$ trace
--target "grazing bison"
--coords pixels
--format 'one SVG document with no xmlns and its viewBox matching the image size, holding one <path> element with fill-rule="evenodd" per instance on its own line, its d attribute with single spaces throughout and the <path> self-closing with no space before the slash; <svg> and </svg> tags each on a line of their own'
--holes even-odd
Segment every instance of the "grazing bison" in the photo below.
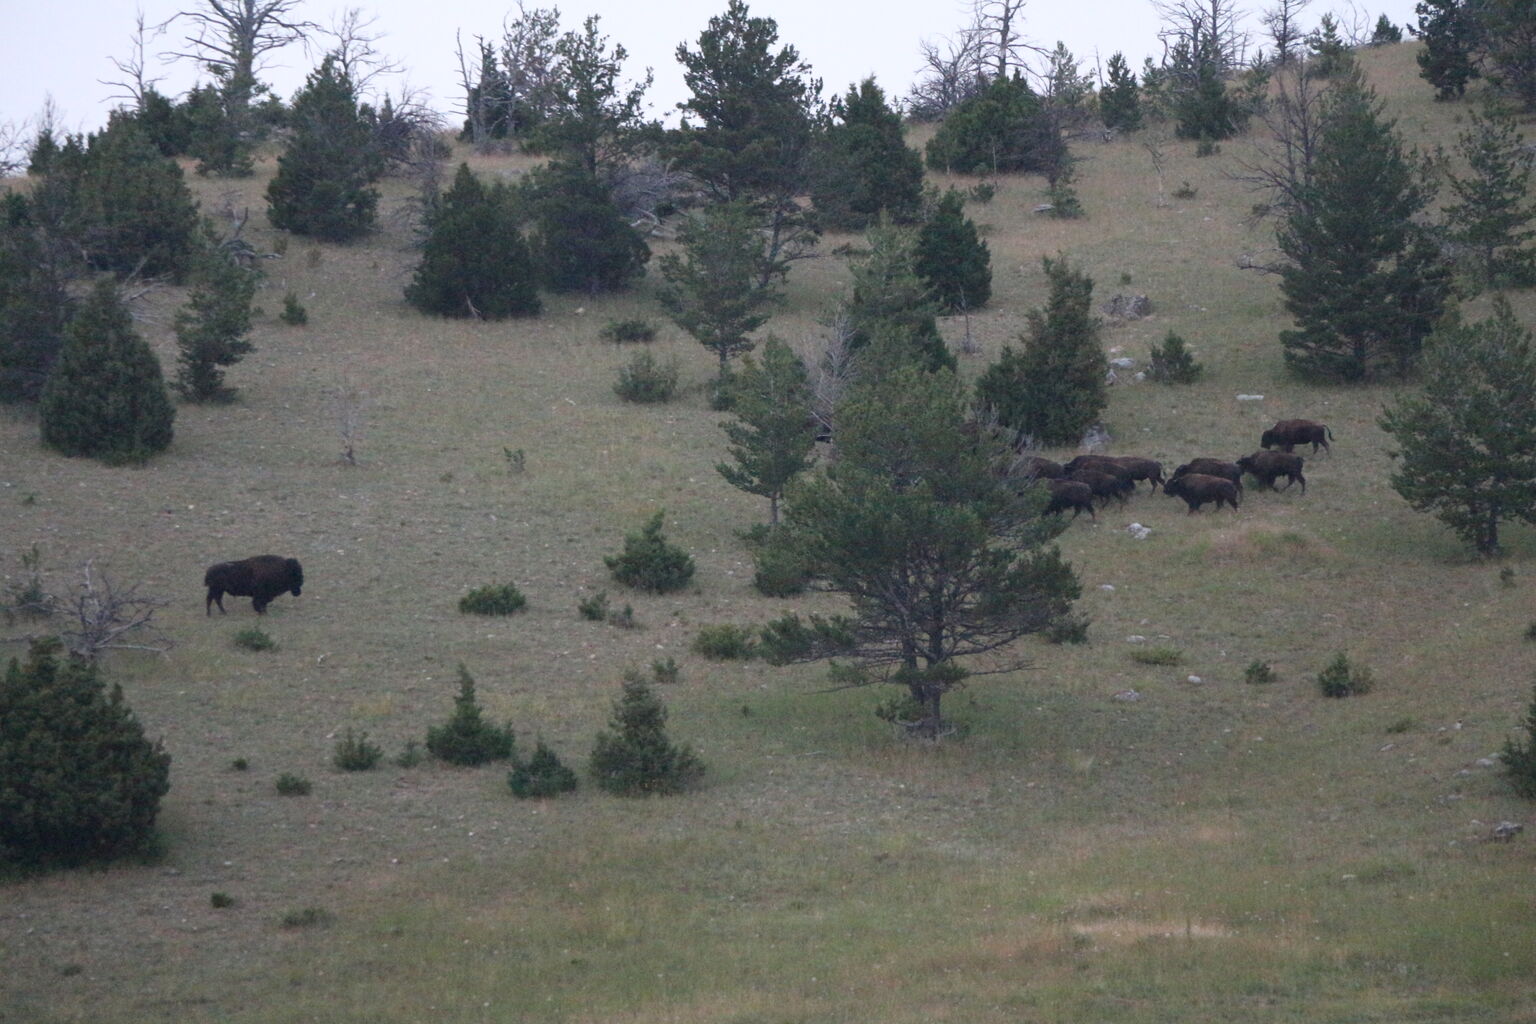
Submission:
<svg viewBox="0 0 1536 1024">
<path fill-rule="evenodd" d="M 1188 506 L 1188 514 L 1195 514 L 1204 503 L 1214 501 L 1218 511 L 1224 502 L 1230 505 L 1235 513 L 1239 504 L 1238 490 L 1231 480 L 1221 477 L 1195 473 L 1188 473 L 1169 480 L 1164 486 L 1165 494 L 1183 498 Z"/>
<path fill-rule="evenodd" d="M 1100 499 L 1101 505 L 1106 503 L 1112 498 L 1118 500 L 1122 505 L 1126 503 L 1129 495 L 1135 491 L 1135 481 L 1122 472 L 1111 471 L 1113 467 L 1082 468 L 1068 474 L 1067 479 L 1086 484 L 1096 498 Z"/>
<path fill-rule="evenodd" d="M 204 614 L 211 614 L 211 607 L 215 604 L 225 613 L 222 598 L 225 594 L 238 597 L 250 596 L 253 600 L 253 608 L 259 614 L 263 614 L 267 605 L 276 597 L 287 591 L 299 597 L 304 579 L 299 560 L 273 555 L 261 555 L 237 561 L 218 563 L 209 567 L 205 574 L 204 585 L 208 588 Z"/>
<path fill-rule="evenodd" d="M 1188 474 L 1199 474 L 1219 477 L 1231 481 L 1240 493 L 1243 489 L 1242 482 L 1243 471 L 1235 463 L 1211 458 L 1197 458 L 1177 467 L 1168 481 L 1170 482 Z M 1167 493 L 1167 483 L 1163 488 Z"/>
<path fill-rule="evenodd" d="M 1093 505 L 1093 493 L 1088 485 L 1079 481 L 1055 479 L 1047 480 L 1050 498 L 1045 510 L 1045 514 L 1060 514 L 1069 508 L 1073 509 L 1075 519 L 1082 511 L 1087 511 L 1092 519 L 1097 520 Z"/>
<path fill-rule="evenodd" d="M 1284 452 L 1262 450 L 1239 459 L 1237 465 L 1260 482 L 1261 488 L 1274 489 L 1275 480 L 1281 476 L 1287 477 L 1287 488 L 1293 483 L 1300 483 L 1302 494 L 1306 489 L 1306 482 L 1302 471 L 1304 460 L 1302 456 Z"/>
<path fill-rule="evenodd" d="M 1320 447 L 1325 450 L 1330 450 L 1329 442 L 1332 438 L 1331 430 L 1324 425 L 1310 420 L 1297 419 L 1279 421 L 1273 426 L 1261 434 L 1260 447 L 1266 450 L 1277 446 L 1282 452 L 1291 453 L 1296 445 L 1311 443 L 1314 455 Z"/>
<path fill-rule="evenodd" d="M 1017 471 L 1025 475 L 1036 478 L 1056 480 L 1063 478 L 1065 474 L 1064 467 L 1060 464 L 1040 456 L 1030 455 L 1024 455 L 1019 457 L 1016 463 Z"/>
<path fill-rule="evenodd" d="M 1150 484 L 1154 493 L 1164 481 L 1162 465 L 1155 460 L 1131 456 L 1081 455 L 1076 457 L 1064 465 L 1064 470 L 1069 474 L 1080 468 L 1099 469 L 1103 471 L 1107 465 L 1126 474 L 1134 481 L 1147 480 Z"/>
</svg>

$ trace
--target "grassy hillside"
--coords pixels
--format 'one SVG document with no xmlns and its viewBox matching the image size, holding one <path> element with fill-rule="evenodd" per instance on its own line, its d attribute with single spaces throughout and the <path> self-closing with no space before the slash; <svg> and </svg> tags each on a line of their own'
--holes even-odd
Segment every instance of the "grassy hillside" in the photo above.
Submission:
<svg viewBox="0 0 1536 1024">
<path fill-rule="evenodd" d="M 1528 902 L 1534 842 L 1486 843 L 1490 824 L 1531 814 L 1487 764 L 1529 701 L 1536 535 L 1512 527 L 1502 565 L 1479 562 L 1386 486 L 1390 463 L 1375 420 L 1388 388 L 1310 389 L 1283 374 L 1277 333 L 1286 326 L 1274 278 L 1238 268 L 1240 255 L 1272 246 L 1271 228 L 1247 226 L 1256 197 L 1228 175 L 1253 154 L 1252 138 L 1196 160 L 1188 143 L 1165 142 L 1167 192 L 1187 182 L 1194 195 L 1161 206 L 1145 136 L 1081 147 L 1081 222 L 1036 217 L 1042 181 L 1006 178 L 990 205 L 971 207 L 993 250 L 994 301 L 970 326 L 983 352 L 961 358 L 977 374 L 1045 297 L 1040 257 L 1066 251 L 1098 281 L 1097 303 L 1120 291 L 1148 294 L 1155 316 L 1105 330 L 1105 346 L 1138 359 L 1171 328 L 1189 340 L 1208 372 L 1197 386 L 1116 385 L 1107 418 L 1114 450 L 1172 461 L 1249 453 L 1273 420 L 1303 415 L 1332 425 L 1334 454 L 1307 461 L 1308 493 L 1250 494 L 1240 512 L 1187 516 L 1181 501 L 1147 493 L 1067 530 L 1060 543 L 1084 581 L 1090 644 L 1033 647 L 1031 670 L 978 680 L 946 705 L 971 732 L 935 748 L 898 742 L 870 712 L 883 692 L 824 692 L 820 670 L 707 663 L 686 651 L 699 626 L 834 606 L 824 597 L 775 602 L 756 595 L 739 533 L 767 511 L 717 476 L 724 438 L 704 399 L 713 357 L 669 326 L 655 348 L 682 361 L 690 392 L 670 406 L 624 406 L 610 388 L 629 351 L 598 340 L 607 319 L 657 314 L 651 279 L 631 294 L 595 302 L 552 297 L 541 319 L 488 324 L 424 319 L 401 301 L 414 259 L 398 227 L 349 248 L 293 241 L 269 266 L 254 354 L 228 373 L 238 404 L 180 408 L 174 447 L 142 469 L 112 469 L 43 452 L 25 415 L 0 416 L 0 565 L 12 580 L 35 543 L 59 590 L 83 559 L 172 602 L 157 619 L 180 644 L 167 656 L 112 655 L 107 669 L 174 758 L 158 862 L 0 882 L 0 1021 L 903 1022 L 1536 1021 L 1536 922 Z M 626 669 L 671 655 L 683 668 L 664 690 L 674 736 L 697 747 L 710 771 L 692 795 L 631 803 L 592 790 L 549 803 L 514 801 L 502 770 L 421 766 L 342 775 L 329 764 L 343 729 L 365 730 L 392 755 L 450 713 L 460 661 L 474 673 L 489 718 L 514 722 L 526 752 L 538 735 L 581 766 Z M 259 654 L 234 647 L 233 633 L 258 621 L 244 598 L 205 618 L 201 574 L 208 563 L 267 551 L 302 559 L 304 596 L 280 596 L 260 623 L 280 646 Z M 665 598 L 622 593 L 601 563 L 656 508 L 700 566 L 693 589 Z M 1459 107 L 1434 104 L 1402 45 L 1362 57 L 1410 141 L 1450 143 Z M 804 337 L 848 280 L 841 260 L 798 264 L 771 331 Z M 270 159 L 251 182 L 193 181 L 206 210 L 248 207 L 258 248 L 280 247 L 261 215 Z M 1337 650 L 1373 667 L 1377 691 L 1341 702 L 1319 697 L 1314 676 Z M 529 597 L 529 611 L 504 620 L 459 615 L 457 599 L 474 586 L 512 581 Z M 138 303 L 142 328 L 170 367 L 178 289 L 160 289 Z M 600 589 L 635 608 L 634 631 L 580 620 L 574 606 Z M 336 392 L 363 396 L 358 466 L 340 462 Z M 1142 665 L 1133 636 L 1183 652 L 1179 665 Z M 308 327 L 276 321 L 288 289 L 310 309 Z M 311 777 L 311 796 L 277 796 L 280 772 Z M 1257 658 L 1275 665 L 1278 682 L 1247 685 L 1242 669 Z M 520 159 L 479 159 L 481 172 L 516 173 Z M 510 474 L 503 448 L 524 450 L 525 471 Z"/>
</svg>

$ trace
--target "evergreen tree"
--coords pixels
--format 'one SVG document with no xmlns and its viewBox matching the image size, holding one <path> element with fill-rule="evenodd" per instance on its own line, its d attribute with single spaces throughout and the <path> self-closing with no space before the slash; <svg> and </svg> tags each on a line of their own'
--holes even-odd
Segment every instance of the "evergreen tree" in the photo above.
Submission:
<svg viewBox="0 0 1536 1024">
<path fill-rule="evenodd" d="M 254 171 L 255 134 L 246 129 L 228 107 L 226 91 L 215 84 L 203 84 L 191 89 L 177 109 L 177 120 L 185 138 L 185 153 L 197 160 L 196 170 L 199 175 L 213 175 L 221 177 L 249 177 Z"/>
<path fill-rule="evenodd" d="M 233 397 L 233 389 L 224 386 L 223 368 L 236 363 L 254 349 L 248 338 L 251 327 L 252 304 L 258 281 L 258 272 L 240 265 L 211 245 L 202 256 L 188 302 L 176 315 L 174 326 L 180 349 L 175 389 L 187 400 L 195 402 L 226 401 Z"/>
<path fill-rule="evenodd" d="M 770 336 L 762 348 L 760 364 L 748 356 L 734 380 L 732 408 L 737 420 L 722 424 L 734 464 L 719 463 L 716 470 L 734 487 L 770 499 L 770 524 L 778 524 L 779 503 L 790 480 L 810 466 L 817 432 L 811 416 L 811 398 L 808 373 L 800 358 L 782 341 Z"/>
<path fill-rule="evenodd" d="M 552 81 L 555 93 L 549 115 L 531 131 L 529 149 L 551 153 L 580 167 L 592 181 L 608 181 L 630 158 L 652 127 L 644 119 L 643 97 L 653 78 L 648 70 L 644 81 L 621 90 L 618 79 L 628 54 L 622 45 L 605 52 L 607 38 L 598 33 L 599 16 L 593 15 L 584 20 L 582 32 L 567 32 L 553 45 L 556 63 Z"/>
<path fill-rule="evenodd" d="M 589 294 L 620 290 L 642 273 L 651 253 L 643 238 L 622 216 L 612 201 L 611 190 L 579 165 L 562 159 L 537 170 L 528 178 L 529 204 L 535 217 L 531 247 L 546 286 L 556 292 L 585 292 Z"/>
<path fill-rule="evenodd" d="M 1117 52 L 1108 60 L 1108 75 L 1106 83 L 1099 96 L 1100 116 L 1107 128 L 1130 133 L 1137 130 L 1142 126 L 1139 91 L 1136 75 L 1130 69 L 1122 53 Z"/>
<path fill-rule="evenodd" d="M 667 711 L 648 683 L 636 673 L 625 676 L 622 695 L 615 703 L 609 730 L 598 734 L 588 767 L 599 788 L 616 795 L 627 796 L 667 795 L 681 792 L 695 785 L 704 773 L 704 765 L 689 747 L 673 745 L 666 732 Z"/>
<path fill-rule="evenodd" d="M 453 764 L 473 766 L 496 760 L 509 760 L 515 755 L 515 740 L 511 723 L 506 723 L 499 728 L 486 722 L 476 696 L 474 680 L 464 665 L 460 663 L 458 670 L 460 693 L 454 700 L 454 714 L 442 725 L 429 728 L 426 740 L 427 749 L 436 757 Z"/>
<path fill-rule="evenodd" d="M 112 280 L 101 280 L 67 326 L 62 351 L 40 397 L 39 418 L 43 442 L 69 456 L 90 456 L 111 464 L 139 462 L 168 447 L 172 439 L 175 411 L 164 384 L 159 360 L 133 328 L 131 317 Z"/>
<path fill-rule="evenodd" d="M 1403 37 L 1401 28 L 1393 23 L 1385 14 L 1381 14 L 1374 26 L 1369 45 L 1374 47 L 1400 43 Z"/>
<path fill-rule="evenodd" d="M 692 559 L 683 549 L 669 543 L 662 533 L 664 511 L 658 511 L 638 533 L 626 534 L 623 551 L 619 555 L 603 557 L 605 564 L 618 581 L 634 588 L 655 593 L 667 593 L 681 590 L 691 581 L 696 567 Z"/>
<path fill-rule="evenodd" d="M 420 264 L 405 291 L 406 301 L 424 312 L 453 317 L 484 317 L 492 319 L 536 315 L 541 309 L 530 252 L 520 233 L 518 220 L 507 188 L 499 183 L 487 191 L 465 164 L 461 164 L 452 186 L 429 211 L 426 221 L 427 235 Z"/>
<path fill-rule="evenodd" d="M 1177 137 L 1216 142 L 1237 135 L 1245 128 L 1249 115 L 1248 107 L 1226 84 L 1222 50 L 1219 42 L 1212 33 L 1196 33 L 1189 41 L 1179 43 L 1171 53 L 1168 66 L 1169 99 Z"/>
<path fill-rule="evenodd" d="M 168 792 L 170 758 L 159 742 L 148 741 L 139 722 L 124 702 L 121 687 L 106 688 L 93 662 L 62 658 L 58 640 L 35 641 L 25 665 L 12 658 L 0 682 L 0 853 L 22 861 L 65 864 L 108 859 L 141 850 L 150 845 L 161 798 Z"/>
<path fill-rule="evenodd" d="M 575 790 L 578 784 L 576 773 L 562 763 L 552 749 L 539 738 L 534 752 L 527 762 L 517 762 L 509 773 L 508 782 L 513 794 L 520 798 L 547 798 Z"/>
<path fill-rule="evenodd" d="M 1498 524 L 1512 519 L 1536 524 L 1536 355 L 1531 331 L 1521 325 L 1505 298 L 1496 297 L 1492 318 L 1466 326 L 1451 318 L 1432 334 L 1423 351 L 1423 392 L 1400 398 L 1386 410 L 1379 423 L 1397 442 L 1399 467 L 1391 479 L 1392 485 L 1415 510 L 1431 512 L 1483 555 L 1499 551 Z"/>
<path fill-rule="evenodd" d="M 914 363 L 930 370 L 955 369 L 956 360 L 945 344 L 936 321 L 936 306 L 926 282 L 917 273 L 917 235 L 912 230 L 882 222 L 868 232 L 868 255 L 852 264 L 853 282 L 851 299 L 845 306 L 846 319 L 851 330 L 850 345 L 855 349 L 868 347 L 876 350 L 875 368 Z"/>
<path fill-rule="evenodd" d="M 291 116 L 292 132 L 288 147 L 278 159 L 278 169 L 267 190 L 269 219 L 275 228 L 334 242 L 350 241 L 370 231 L 374 223 L 378 194 L 371 186 L 383 170 L 381 157 L 373 144 L 372 128 L 358 108 L 353 85 L 329 55 L 309 77 L 294 101 Z"/>
<path fill-rule="evenodd" d="M 748 335 L 769 320 L 764 308 L 776 293 L 756 285 L 769 258 L 752 209 L 740 203 L 727 203 L 707 208 L 702 215 L 687 222 L 677 235 L 683 252 L 665 254 L 658 263 L 666 283 L 658 296 L 674 321 L 719 358 L 719 381 L 722 387 L 729 375 L 729 359 L 752 349 L 755 343 Z"/>
<path fill-rule="evenodd" d="M 1063 615 L 1080 590 L 1074 575 L 1055 550 L 1041 547 L 1060 527 L 1043 519 L 1037 492 L 1017 493 L 991 471 L 999 449 L 965 429 L 969 403 L 964 389 L 948 370 L 930 374 L 910 365 L 883 376 L 862 378 L 839 412 L 838 460 L 790 490 L 783 529 L 799 555 L 828 589 L 849 599 L 849 614 L 830 620 L 813 618 L 809 625 L 792 615 L 769 625 L 762 642 L 775 663 L 840 657 L 852 660 L 838 675 L 843 682 L 890 682 L 906 689 L 906 708 L 898 716 L 913 733 L 935 739 L 949 730 L 940 710 L 943 696 L 964 684 L 974 660 L 995 671 L 1016 667 L 1023 661 L 1008 648 L 1017 638 L 1043 629 Z"/>
<path fill-rule="evenodd" d="M 1098 341 L 1099 323 L 1091 313 L 1092 279 L 1070 266 L 1065 257 L 1042 260 L 1051 290 L 1045 307 L 1028 312 L 1028 330 L 1021 352 L 1005 345 L 997 362 L 987 369 L 975 384 L 978 403 L 995 411 L 999 422 L 1042 445 L 1064 445 L 1076 442 L 1101 413 L 1107 401 L 1107 362 Z"/>
<path fill-rule="evenodd" d="M 1305 72 L 1315 78 L 1322 79 L 1334 77 L 1349 70 L 1354 60 L 1352 53 L 1339 34 L 1337 21 L 1331 14 L 1325 13 L 1320 20 L 1319 28 L 1307 37 L 1309 57 Z"/>
<path fill-rule="evenodd" d="M 1476 19 L 1467 0 L 1421 0 L 1414 7 L 1419 20 L 1414 34 L 1423 40 L 1424 46 L 1416 57 L 1421 76 L 1435 88 L 1437 100 L 1446 100 L 1462 97 L 1468 83 L 1480 75 L 1472 56 L 1479 34 Z"/>
<path fill-rule="evenodd" d="M 1481 56 L 1481 69 L 1489 84 L 1502 93 L 1519 99 L 1527 111 L 1536 109 L 1536 10 L 1529 0 L 1469 0 L 1468 6 L 1477 23 L 1477 45 L 1474 49 L 1474 58 Z"/>
<path fill-rule="evenodd" d="M 1528 188 L 1535 158 L 1510 119 L 1490 111 L 1485 118 L 1469 111 L 1470 127 L 1459 135 L 1456 153 L 1469 166 L 1466 176 L 1449 175 L 1449 186 L 1456 200 L 1443 209 L 1450 239 L 1468 248 L 1474 257 L 1478 284 L 1505 281 L 1521 285 L 1531 280 L 1536 253 L 1526 247 L 1536 233 L 1529 225 L 1536 216 L 1536 207 L 1529 199 Z"/>
<path fill-rule="evenodd" d="M 863 230 L 877 221 L 883 211 L 893 223 L 908 223 L 917 219 L 921 210 L 923 171 L 921 155 L 906 145 L 900 115 L 888 106 L 884 93 L 871 77 L 832 102 L 832 122 L 820 136 L 810 194 L 822 227 L 850 231 Z"/>
<path fill-rule="evenodd" d="M 935 299 L 944 309 L 954 312 L 981 309 L 990 300 L 991 290 L 990 249 L 980 238 L 975 223 L 963 215 L 963 197 L 951 187 L 935 204 L 917 236 L 915 272 L 927 283 Z"/>
<path fill-rule="evenodd" d="M 64 330 L 75 305 L 66 288 L 66 276 L 32 218 L 31 204 L 20 193 L 10 192 L 0 199 L 0 402 L 36 401 L 63 345 Z"/>
<path fill-rule="evenodd" d="M 675 52 L 691 95 L 677 107 L 683 112 L 682 126 L 672 134 L 668 148 L 680 166 L 698 180 L 713 201 L 746 204 L 766 234 L 765 256 L 757 279 L 760 287 L 787 271 L 788 261 L 808 255 L 817 238 L 796 200 L 805 192 L 820 98 L 820 85 L 793 46 L 778 47 L 778 27 L 772 18 L 751 17 L 745 0 L 729 0 L 726 13 L 713 17 L 699 37 L 697 51 L 680 44 Z"/>
<path fill-rule="evenodd" d="M 1038 98 L 1021 77 L 994 79 L 983 92 L 963 102 L 947 116 L 925 148 L 928 169 L 945 172 L 985 174 L 1010 173 L 1052 173 L 1064 157 L 1066 148 L 1059 132 Z"/>
<path fill-rule="evenodd" d="M 1431 196 L 1415 179 L 1391 120 L 1384 119 L 1374 92 L 1355 70 L 1341 79 L 1326 97 L 1309 181 L 1297 187 L 1297 200 L 1278 232 L 1278 243 L 1288 262 L 1282 270 L 1281 291 L 1298 327 L 1281 334 L 1287 365 L 1303 376 L 1344 381 L 1364 381 L 1388 372 L 1403 374 L 1412 368 L 1424 339 L 1440 315 L 1449 296 L 1450 276 L 1436 249 L 1412 220 L 1426 208 Z"/>
</svg>

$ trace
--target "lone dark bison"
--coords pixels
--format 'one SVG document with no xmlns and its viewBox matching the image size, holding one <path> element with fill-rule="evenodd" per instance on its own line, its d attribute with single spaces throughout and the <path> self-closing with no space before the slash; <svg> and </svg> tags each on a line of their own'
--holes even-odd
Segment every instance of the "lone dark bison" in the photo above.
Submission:
<svg viewBox="0 0 1536 1024">
<path fill-rule="evenodd" d="M 1170 478 L 1169 483 L 1191 473 L 1219 477 L 1231 481 L 1239 492 L 1243 490 L 1242 483 L 1243 470 L 1235 463 L 1211 458 L 1197 458 L 1177 467 Z M 1167 483 L 1163 487 L 1167 493 Z"/>
<path fill-rule="evenodd" d="M 1218 511 L 1223 503 L 1230 505 L 1235 513 L 1239 504 L 1238 490 L 1231 480 L 1220 477 L 1196 473 L 1189 473 L 1170 480 L 1164 485 L 1164 492 L 1169 495 L 1183 498 L 1188 506 L 1188 514 L 1195 514 L 1204 503 L 1214 501 Z"/>
<path fill-rule="evenodd" d="M 1302 472 L 1304 461 L 1302 456 L 1290 453 L 1264 450 L 1239 459 L 1237 465 L 1260 482 L 1261 488 L 1273 489 L 1277 478 L 1284 475 L 1287 479 L 1286 488 L 1300 482 L 1302 494 L 1306 489 L 1306 481 Z"/>
<path fill-rule="evenodd" d="M 211 607 L 215 604 L 225 613 L 222 597 L 226 594 L 238 597 L 252 597 L 254 610 L 259 614 L 263 614 L 267 605 L 276 597 L 287 591 L 299 596 L 304 580 L 302 568 L 298 560 L 274 555 L 261 555 L 237 561 L 218 563 L 209 567 L 205 574 L 204 585 L 208 588 L 204 614 L 211 614 Z"/>
<path fill-rule="evenodd" d="M 1093 504 L 1093 494 L 1088 484 L 1077 481 L 1051 479 L 1046 482 L 1051 496 L 1045 510 L 1045 514 L 1059 514 L 1069 508 L 1073 509 L 1074 520 L 1082 511 L 1087 511 L 1091 518 L 1097 520 Z"/>
<path fill-rule="evenodd" d="M 1129 475 L 1133 481 L 1148 480 L 1154 493 L 1164 481 L 1162 465 L 1153 459 L 1131 456 L 1079 455 L 1063 466 L 1068 475 L 1079 469 L 1103 469 L 1104 465 L 1111 466 Z"/>
<path fill-rule="evenodd" d="M 1266 450 L 1275 447 L 1286 453 L 1291 453 L 1296 445 L 1311 443 L 1314 455 L 1320 447 L 1325 450 L 1330 450 L 1329 442 L 1332 438 L 1331 430 L 1324 425 L 1310 420 L 1297 419 L 1279 421 L 1273 426 L 1261 434 L 1260 447 Z"/>
</svg>

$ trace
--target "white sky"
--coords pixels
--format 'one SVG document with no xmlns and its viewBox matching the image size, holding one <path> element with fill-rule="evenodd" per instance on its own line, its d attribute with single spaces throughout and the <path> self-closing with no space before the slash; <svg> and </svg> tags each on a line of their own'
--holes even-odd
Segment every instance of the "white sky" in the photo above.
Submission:
<svg viewBox="0 0 1536 1024">
<path fill-rule="evenodd" d="M 93 130 L 103 123 L 115 89 L 101 82 L 123 78 L 110 61 L 130 57 L 138 9 L 152 26 L 196 2 L 183 0 L 0 0 L 0 125 L 33 122 L 50 95 L 58 111 L 58 126 L 68 131 Z M 892 99 L 904 96 L 919 69 L 918 41 L 951 33 L 968 21 L 969 0 L 753 0 L 750 13 L 778 21 L 780 45 L 794 45 L 825 82 L 824 96 L 845 92 L 849 84 L 873 73 Z M 473 53 L 476 34 L 499 40 L 503 22 L 516 0 L 342 0 L 302 0 L 299 14 L 327 26 L 348 6 L 376 17 L 372 31 L 383 34 L 376 47 L 408 68 L 406 82 L 427 94 L 434 108 L 449 113 L 460 104 L 455 33 L 462 32 L 466 50 Z M 564 28 L 577 28 L 587 14 L 599 14 L 603 33 L 630 52 L 628 79 L 654 68 L 656 82 L 648 96 L 654 116 L 667 115 L 686 93 L 674 55 L 678 43 L 693 45 L 709 18 L 724 11 L 726 0 L 588 0 L 563 6 L 546 0 L 529 0 L 528 7 L 560 6 Z M 1061 39 L 1090 69 L 1096 54 L 1103 61 L 1119 49 L 1137 71 L 1145 55 L 1159 56 L 1158 20 L 1150 0 L 1031 0 L 1024 9 L 1026 41 L 1048 47 Z M 1314 0 L 1304 20 L 1309 29 L 1325 10 L 1342 12 L 1342 20 L 1372 22 L 1382 12 L 1400 26 L 1412 20 L 1413 0 Z M 188 62 L 162 66 L 154 56 L 178 45 L 188 29 L 180 23 L 148 46 L 150 77 L 164 77 L 157 87 L 167 95 L 178 96 L 197 80 Z M 262 78 L 287 100 L 320 57 L 296 46 L 276 53 Z M 1273 0 L 1255 0 L 1241 6 L 1257 12 Z M 401 82 L 396 78 L 387 90 L 397 95 Z"/>
</svg>

